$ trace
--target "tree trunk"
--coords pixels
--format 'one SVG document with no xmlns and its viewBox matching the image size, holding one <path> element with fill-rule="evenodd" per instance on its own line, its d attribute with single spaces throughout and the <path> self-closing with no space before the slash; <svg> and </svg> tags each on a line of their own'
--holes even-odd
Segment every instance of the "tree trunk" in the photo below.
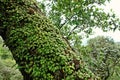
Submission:
<svg viewBox="0 0 120 80">
<path fill-rule="evenodd" d="M 61 79 L 70 80 L 78 80 L 93 79 L 93 77 L 90 70 L 88 70 L 84 64 L 80 63 L 79 57 L 77 57 L 75 53 L 74 53 L 66 42 L 62 37 L 60 34 L 58 29 L 53 25 L 51 21 L 44 16 L 43 15 L 37 5 L 37 4 L 38 3 L 33 0 L 7 0 L 9 1 L 4 0 L 0 0 L 1 11 L 0 12 L 0 34 L 4 40 L 5 44 L 8 46 L 11 51 L 14 58 L 19 67 L 19 69 L 22 74 L 24 78 L 24 80 L 63 80 Z"/>
</svg>

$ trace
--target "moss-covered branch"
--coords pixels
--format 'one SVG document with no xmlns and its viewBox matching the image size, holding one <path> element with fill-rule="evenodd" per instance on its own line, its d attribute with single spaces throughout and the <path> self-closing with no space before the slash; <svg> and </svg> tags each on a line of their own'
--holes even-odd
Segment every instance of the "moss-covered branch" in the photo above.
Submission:
<svg viewBox="0 0 120 80">
<path fill-rule="evenodd" d="M 84 64 L 80 63 L 81 62 L 80 58 L 76 56 L 76 55 L 69 47 L 65 41 L 60 34 L 58 29 L 53 25 L 51 21 L 41 14 L 41 13 L 38 7 L 37 6 L 36 8 L 37 4 L 34 0 L 0 0 L 1 11 L 0 12 L 0 34 L 3 38 L 5 42 L 5 43 L 9 48 L 11 51 L 16 62 L 19 66 L 19 68 L 21 72 L 24 77 L 24 80 L 63 80 L 61 79 L 68 80 L 85 80 L 94 79 L 92 74 L 91 71 L 88 70 Z"/>
</svg>

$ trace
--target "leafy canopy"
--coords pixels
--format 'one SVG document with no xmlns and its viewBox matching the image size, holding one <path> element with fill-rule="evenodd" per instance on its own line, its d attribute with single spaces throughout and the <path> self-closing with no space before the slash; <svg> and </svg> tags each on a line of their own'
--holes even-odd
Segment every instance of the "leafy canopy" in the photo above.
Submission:
<svg viewBox="0 0 120 80">
<path fill-rule="evenodd" d="M 45 0 L 42 0 L 41 3 L 42 3 L 41 5 L 43 9 L 43 10 L 46 14 L 60 30 L 62 35 L 66 37 L 68 40 L 72 41 L 73 44 L 76 44 L 76 41 L 79 42 L 83 36 L 81 33 L 88 33 L 85 35 L 89 36 L 92 32 L 93 28 L 100 28 L 105 31 L 120 29 L 119 28 L 120 21 L 112 11 L 108 13 L 103 10 L 105 9 L 99 7 L 101 6 L 105 6 L 106 2 L 110 2 L 110 0 L 53 0 L 49 1 Z"/>
</svg>

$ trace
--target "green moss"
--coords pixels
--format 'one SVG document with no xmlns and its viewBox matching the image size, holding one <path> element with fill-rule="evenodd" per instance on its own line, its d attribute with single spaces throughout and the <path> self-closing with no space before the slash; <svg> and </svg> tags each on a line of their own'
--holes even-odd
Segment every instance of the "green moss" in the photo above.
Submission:
<svg viewBox="0 0 120 80">
<path fill-rule="evenodd" d="M 94 75 L 87 69 L 86 69 L 84 64 L 80 64 L 80 69 L 76 71 L 74 65 L 76 64 L 71 61 L 73 61 L 74 56 L 75 57 L 77 58 L 74 52 L 67 50 L 68 48 L 68 46 L 60 34 L 58 29 L 53 25 L 51 21 L 44 16 L 43 16 L 36 11 L 32 14 L 29 13 L 29 8 L 31 8 L 32 3 L 28 4 L 22 0 L 25 4 L 23 5 L 16 3 L 9 3 L 9 1 L 8 0 L 9 5 L 5 3 L 3 5 L 6 10 L 5 14 L 8 14 L 7 17 L 2 15 L 2 19 L 4 20 L 3 27 L 3 28 L 7 28 L 7 31 L 5 31 L 6 35 L 5 34 L 6 37 L 5 42 L 11 51 L 16 61 L 20 68 L 24 68 L 24 71 L 31 75 L 34 79 L 35 80 L 40 80 L 38 79 L 45 80 L 59 80 L 63 79 L 68 80 L 75 80 L 78 78 L 79 80 L 82 79 L 87 80 L 85 79 L 89 79 Z M 67 53 L 65 52 L 66 50 L 67 52 Z"/>
</svg>

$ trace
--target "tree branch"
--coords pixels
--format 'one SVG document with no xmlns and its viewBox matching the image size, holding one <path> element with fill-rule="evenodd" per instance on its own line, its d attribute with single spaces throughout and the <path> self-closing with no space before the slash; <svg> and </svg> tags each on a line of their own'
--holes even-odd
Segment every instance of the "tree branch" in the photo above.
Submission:
<svg viewBox="0 0 120 80">
<path fill-rule="evenodd" d="M 74 15 L 73 14 L 70 18 L 66 18 L 65 22 L 64 23 L 60 25 L 60 29 L 68 22 L 72 19 Z"/>
<path fill-rule="evenodd" d="M 68 39 L 68 38 L 78 26 L 75 26 L 69 33 L 66 38 Z"/>
</svg>

